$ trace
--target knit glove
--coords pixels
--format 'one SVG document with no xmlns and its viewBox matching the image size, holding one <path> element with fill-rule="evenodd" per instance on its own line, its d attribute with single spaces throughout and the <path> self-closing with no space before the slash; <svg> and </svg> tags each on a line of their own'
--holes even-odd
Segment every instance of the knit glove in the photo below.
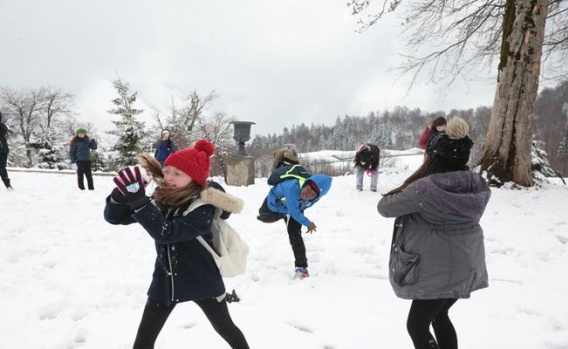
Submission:
<svg viewBox="0 0 568 349">
<path fill-rule="evenodd" d="M 111 192 L 111 198 L 116 202 L 128 205 L 130 209 L 135 210 L 149 203 L 150 199 L 145 195 L 145 187 L 149 181 L 141 175 L 140 167 L 136 166 L 131 166 L 120 170 L 113 180 L 117 187 Z"/>
</svg>

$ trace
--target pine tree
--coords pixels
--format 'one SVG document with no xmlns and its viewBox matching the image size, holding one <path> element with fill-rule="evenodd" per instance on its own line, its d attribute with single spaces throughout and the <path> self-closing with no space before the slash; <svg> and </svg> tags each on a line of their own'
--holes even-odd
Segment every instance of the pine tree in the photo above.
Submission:
<svg viewBox="0 0 568 349">
<path fill-rule="evenodd" d="M 137 116 L 144 111 L 134 107 L 137 97 L 137 92 L 130 94 L 129 84 L 119 78 L 112 83 L 118 93 L 119 97 L 111 101 L 115 107 L 107 112 L 111 114 L 122 116 L 120 121 L 113 121 L 117 129 L 107 132 L 118 137 L 117 143 L 114 145 L 113 150 L 117 151 L 120 157 L 117 160 L 119 166 L 126 166 L 136 164 L 136 156 L 143 151 L 143 143 L 148 134 L 145 130 L 145 123 L 137 119 Z"/>
</svg>

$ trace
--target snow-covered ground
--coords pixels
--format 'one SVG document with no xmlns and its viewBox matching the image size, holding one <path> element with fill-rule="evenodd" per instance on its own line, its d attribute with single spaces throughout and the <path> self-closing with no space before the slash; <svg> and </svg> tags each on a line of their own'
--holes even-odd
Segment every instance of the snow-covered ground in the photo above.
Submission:
<svg viewBox="0 0 568 349">
<path fill-rule="evenodd" d="M 10 171 L 15 192 L 0 191 L 0 348 L 53 349 L 84 348 L 130 348 L 138 326 L 153 268 L 154 248 L 152 240 L 139 225 L 112 227 L 103 220 L 104 199 L 113 187 L 112 177 L 95 176 L 95 191 L 78 191 L 74 175 Z M 244 333 L 253 349 L 368 349 L 413 347 L 404 327 L 410 302 L 395 298 L 388 281 L 388 256 L 393 220 L 382 218 L 375 209 L 381 194 L 368 191 L 369 178 L 365 178 L 365 191 L 355 192 L 355 176 L 334 177 L 331 192 L 306 213 L 318 226 L 317 233 L 305 236 L 312 278 L 292 281 L 293 259 L 283 223 L 263 224 L 255 219 L 256 213 L 268 190 L 265 179 L 257 179 L 255 184 L 247 187 L 225 187 L 228 192 L 246 200 L 244 212 L 232 216 L 230 220 L 250 246 L 249 265 L 246 274 L 226 280 L 228 291 L 235 289 L 242 300 L 229 305 L 234 320 Z M 546 184 L 539 188 L 514 190 L 494 189 L 482 222 L 485 232 L 490 288 L 473 293 L 471 299 L 459 301 L 451 310 L 461 348 L 568 349 L 568 216 L 568 187 L 560 184 Z M 157 348 L 228 348 L 215 333 L 199 309 L 192 303 L 183 303 L 175 309 L 157 341 Z M 402 182 L 422 161 L 422 155 L 399 157 L 383 169 L 379 179 L 379 192 L 385 192 Z"/>
</svg>

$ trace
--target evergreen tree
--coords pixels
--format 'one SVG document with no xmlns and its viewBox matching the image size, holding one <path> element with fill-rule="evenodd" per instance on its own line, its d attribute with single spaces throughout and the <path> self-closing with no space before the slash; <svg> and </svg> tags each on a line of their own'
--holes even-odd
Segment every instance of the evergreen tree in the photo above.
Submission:
<svg viewBox="0 0 568 349">
<path fill-rule="evenodd" d="M 107 111 L 111 114 L 121 116 L 121 120 L 117 121 L 112 121 L 117 129 L 107 132 L 118 137 L 117 143 L 112 148 L 120 154 L 117 160 L 119 166 L 126 166 L 135 164 L 137 154 L 143 151 L 144 147 L 143 143 L 147 137 L 147 131 L 145 131 L 145 123 L 137 119 L 137 116 L 144 111 L 134 107 L 137 97 L 137 92 L 130 94 L 129 84 L 119 78 L 112 83 L 118 93 L 119 97 L 112 100 L 114 108 Z"/>
</svg>

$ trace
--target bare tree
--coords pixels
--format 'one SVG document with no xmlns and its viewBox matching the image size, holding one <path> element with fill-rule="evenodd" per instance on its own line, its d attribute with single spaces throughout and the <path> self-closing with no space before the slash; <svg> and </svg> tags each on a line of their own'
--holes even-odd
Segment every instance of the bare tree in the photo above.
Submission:
<svg viewBox="0 0 568 349">
<path fill-rule="evenodd" d="M 232 138 L 233 130 L 231 122 L 234 121 L 234 117 L 229 117 L 222 113 L 218 113 L 211 117 L 203 117 L 198 120 L 196 134 L 199 138 L 203 138 L 212 142 L 216 147 L 213 165 L 213 175 L 219 174 L 223 176 L 226 182 L 227 178 L 226 159 L 231 153 L 230 149 L 234 147 L 235 143 Z"/>
<path fill-rule="evenodd" d="M 568 53 L 568 0 L 488 0 L 482 1 L 460 0 L 419 0 L 410 3 L 405 23 L 407 30 L 412 30 L 408 44 L 416 52 L 423 52 L 425 45 L 429 44 L 428 53 L 421 56 L 407 55 L 402 66 L 398 67 L 403 74 L 412 73 L 411 86 L 426 68 L 429 79 L 434 82 L 443 82 L 447 88 L 458 78 L 464 78 L 481 66 L 486 66 L 499 58 L 497 86 L 490 126 L 480 161 L 481 171 L 486 171 L 493 184 L 500 185 L 509 181 L 526 186 L 534 185 L 531 167 L 531 152 L 534 106 L 538 90 L 542 56 L 548 59 L 552 67 L 564 69 L 556 72 L 556 76 L 565 76 L 568 68 L 553 63 Z M 395 10 L 403 0 L 378 0 L 383 6 L 363 23 L 363 30 L 372 25 L 385 14 Z M 367 0 L 349 0 L 353 13 L 358 14 L 366 10 L 372 2 Z"/>
<path fill-rule="evenodd" d="M 213 100 L 214 100 L 218 97 L 214 90 L 207 95 L 203 96 L 194 91 L 186 98 L 185 103 L 181 108 L 177 109 L 173 103 L 171 108 L 172 112 L 172 116 L 167 120 L 167 124 L 173 126 L 174 140 L 180 149 L 190 146 L 192 142 L 192 133 L 197 121 L 202 117 L 205 110 Z"/>
<path fill-rule="evenodd" d="M 44 90 L 22 89 L 16 89 L 2 86 L 0 98 L 6 111 L 13 116 L 15 125 L 17 129 L 17 133 L 21 135 L 25 148 L 27 163 L 28 168 L 33 166 L 34 161 L 32 148 L 29 146 L 35 133 L 41 121 L 41 111 L 42 107 Z"/>
</svg>

